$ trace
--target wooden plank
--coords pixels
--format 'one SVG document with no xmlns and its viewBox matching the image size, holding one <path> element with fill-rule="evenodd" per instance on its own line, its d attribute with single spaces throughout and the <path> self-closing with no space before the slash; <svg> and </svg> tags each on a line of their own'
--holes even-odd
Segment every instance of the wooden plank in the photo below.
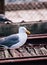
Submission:
<svg viewBox="0 0 47 65">
<path fill-rule="evenodd" d="M 40 48 L 36 47 L 34 47 L 35 53 L 36 51 L 37 56 L 43 56 L 42 52 L 41 52 Z"/>
<path fill-rule="evenodd" d="M 43 55 L 47 55 L 47 49 L 43 47 L 41 47 L 40 50 L 42 51 Z"/>
<path fill-rule="evenodd" d="M 36 54 L 33 48 L 32 44 L 28 44 L 26 47 L 26 49 L 31 55 L 32 56 L 36 56 Z"/>
<path fill-rule="evenodd" d="M 11 57 L 7 49 L 5 49 L 4 52 L 5 58 L 11 58 Z"/>
<path fill-rule="evenodd" d="M 18 51 L 14 49 L 10 49 L 10 53 L 12 54 L 10 54 L 13 58 L 16 57 L 20 57 Z"/>
<path fill-rule="evenodd" d="M 19 50 L 23 57 L 30 57 L 32 55 L 28 52 L 27 51 L 25 48 L 25 47 L 21 48 Z"/>
<path fill-rule="evenodd" d="M 5 57 L 4 56 L 4 52 L 2 51 L 0 51 L 0 59 L 4 59 Z"/>
</svg>

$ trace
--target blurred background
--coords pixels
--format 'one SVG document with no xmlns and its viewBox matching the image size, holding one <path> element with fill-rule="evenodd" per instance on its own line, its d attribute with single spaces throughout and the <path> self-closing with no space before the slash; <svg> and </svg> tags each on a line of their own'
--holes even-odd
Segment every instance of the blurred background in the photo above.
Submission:
<svg viewBox="0 0 47 65">
<path fill-rule="evenodd" d="M 0 12 L 1 14 L 5 14 L 5 17 L 12 21 L 14 23 L 12 24 L 7 25 L 5 24 L 2 25 L 1 23 L 0 28 L 0 34 L 4 34 L 7 35 L 12 34 L 17 32 L 18 27 L 22 25 L 23 26 L 24 24 L 25 28 L 26 26 L 28 30 L 29 29 L 33 34 L 37 34 L 40 33 L 38 34 L 47 33 L 47 0 L 5 0 L 0 0 L 0 2 L 2 1 L 2 4 L 0 3 L 1 5 L 0 6 Z M 3 3 L 3 1 L 4 1 L 4 2 Z M 32 24 L 33 24 L 33 25 L 32 26 Z"/>
<path fill-rule="evenodd" d="M 34 2 L 32 1 L 39 2 L 43 2 L 47 1 L 47 0 L 5 0 L 5 4 L 9 3 L 13 3 L 11 2 L 16 3 L 24 3 L 27 2 L 25 3 L 30 2 Z"/>
</svg>

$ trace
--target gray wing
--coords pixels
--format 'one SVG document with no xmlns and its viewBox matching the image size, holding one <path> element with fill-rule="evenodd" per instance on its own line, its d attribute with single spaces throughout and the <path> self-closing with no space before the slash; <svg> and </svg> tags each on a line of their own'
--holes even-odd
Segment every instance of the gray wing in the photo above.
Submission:
<svg viewBox="0 0 47 65">
<path fill-rule="evenodd" d="M 5 39 L 1 41 L 0 39 L 0 45 L 4 45 L 9 47 L 13 45 L 14 44 L 15 44 L 19 42 L 19 36 L 15 34 L 8 36 L 4 38 Z"/>
</svg>

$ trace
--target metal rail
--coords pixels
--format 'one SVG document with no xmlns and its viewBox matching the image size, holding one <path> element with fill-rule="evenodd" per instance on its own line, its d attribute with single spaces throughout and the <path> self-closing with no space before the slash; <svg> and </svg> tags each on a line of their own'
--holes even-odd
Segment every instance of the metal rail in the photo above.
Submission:
<svg viewBox="0 0 47 65">
<path fill-rule="evenodd" d="M 34 44 L 30 43 L 33 42 L 34 43 L 34 41 L 32 41 L 32 37 L 37 37 L 40 39 L 41 37 L 38 36 L 42 36 L 47 36 L 47 34 L 42 35 L 44 34 L 38 34 L 40 35 L 36 34 L 34 35 L 30 35 L 30 38 L 27 39 L 32 42 L 26 42 L 27 43 L 18 49 L 5 49 L 4 47 L 0 47 L 0 63 L 4 63 L 15 62 L 19 62 L 26 61 L 30 61 L 43 60 L 47 60 L 47 44 L 44 44 L 47 43 L 47 41 L 44 40 L 42 40 L 44 38 L 45 40 L 45 37 L 42 38 L 41 41 L 43 42 L 41 45 L 41 42 L 37 40 L 37 42 L 35 42 L 35 44 Z M 36 38 L 33 39 L 35 40 Z M 46 39 L 47 40 L 47 37 Z M 37 43 L 38 44 L 36 44 L 36 43 Z M 13 53 L 12 54 L 12 52 L 13 52 Z"/>
<path fill-rule="evenodd" d="M 34 39 L 43 38 L 47 38 L 47 34 L 30 34 L 32 35 L 28 35 L 28 39 Z"/>
</svg>

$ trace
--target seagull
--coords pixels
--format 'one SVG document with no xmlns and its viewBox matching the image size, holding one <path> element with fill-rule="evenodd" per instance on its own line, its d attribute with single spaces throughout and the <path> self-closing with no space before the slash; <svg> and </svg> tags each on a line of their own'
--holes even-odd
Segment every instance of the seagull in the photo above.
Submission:
<svg viewBox="0 0 47 65">
<path fill-rule="evenodd" d="M 17 34 L 12 34 L 8 36 L 4 37 L 0 39 L 0 45 L 2 45 L 6 47 L 4 48 L 11 49 L 15 49 L 19 48 L 25 44 L 27 39 L 27 34 L 30 34 L 30 30 L 29 32 L 24 26 L 19 27 L 19 30 Z"/>
<path fill-rule="evenodd" d="M 8 22 L 12 23 L 12 21 L 7 18 L 2 14 L 0 14 L 0 23 L 3 23 L 1 22 L 6 23 L 10 23 Z"/>
</svg>

